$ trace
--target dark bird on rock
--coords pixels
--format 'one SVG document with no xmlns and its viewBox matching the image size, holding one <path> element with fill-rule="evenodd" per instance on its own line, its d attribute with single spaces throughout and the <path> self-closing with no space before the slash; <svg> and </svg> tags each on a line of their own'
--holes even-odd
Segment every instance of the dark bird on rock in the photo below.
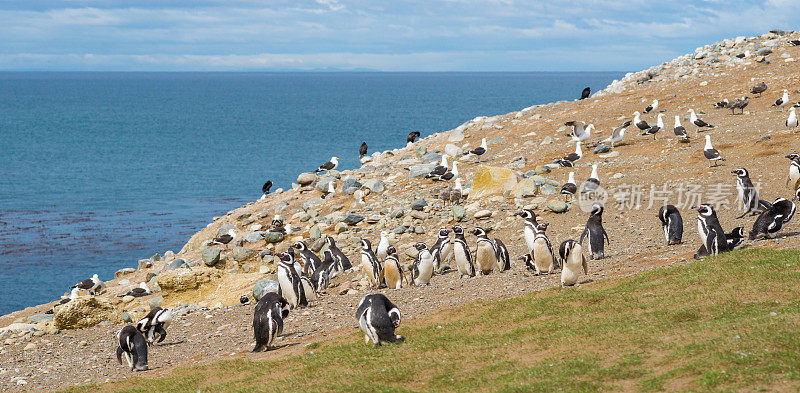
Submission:
<svg viewBox="0 0 800 393">
<path fill-rule="evenodd" d="M 126 293 L 122 295 L 119 295 L 119 297 L 130 296 L 137 297 L 141 297 L 149 295 L 151 291 L 148 285 L 144 282 L 143 282 L 137 287 L 132 289 Z"/>
<path fill-rule="evenodd" d="M 228 244 L 235 239 L 237 235 L 235 229 L 231 228 L 228 232 L 213 239 L 211 241 L 209 244 L 215 244 L 224 245 L 227 247 Z"/>
<path fill-rule="evenodd" d="M 416 139 L 420 137 L 421 136 L 420 132 L 414 131 L 412 132 L 410 132 L 407 137 L 407 143 L 414 143 Z"/>
<path fill-rule="evenodd" d="M 768 89 L 768 87 L 766 83 L 762 81 L 754 86 L 751 90 L 752 95 L 753 94 L 758 94 L 756 95 L 761 96 L 762 93 Z"/>
<path fill-rule="evenodd" d="M 729 102 L 730 101 L 726 98 L 721 101 L 714 104 L 714 108 L 728 108 Z"/>
<path fill-rule="evenodd" d="M 444 175 L 448 170 L 448 166 L 447 155 L 442 155 L 440 164 L 434 168 L 434 169 L 425 176 L 427 178 L 435 178 Z"/>
<path fill-rule="evenodd" d="M 273 181 L 269 180 L 267 182 L 263 184 L 262 189 L 262 197 L 259 199 L 264 199 L 269 194 L 270 190 L 273 185 Z"/>
<path fill-rule="evenodd" d="M 482 142 L 480 146 L 465 153 L 465 155 L 470 156 L 481 156 L 487 152 L 488 150 L 487 141 L 486 143 L 486 138 L 482 138 Z"/>
<path fill-rule="evenodd" d="M 581 100 L 585 99 L 589 97 L 591 93 L 591 91 L 590 87 L 587 87 L 582 91 L 581 96 Z"/>
<path fill-rule="evenodd" d="M 368 150 L 368 146 L 366 142 L 362 142 L 359 149 L 359 158 L 362 158 L 367 155 Z"/>
<path fill-rule="evenodd" d="M 741 99 L 736 99 L 732 102 L 730 103 L 729 108 L 732 112 L 732 114 L 735 114 L 735 109 L 738 109 L 742 112 L 739 114 L 743 114 L 744 109 L 749 103 L 749 97 L 746 97 L 746 96 Z"/>
<path fill-rule="evenodd" d="M 570 172 L 569 175 L 568 182 L 563 185 L 560 191 L 561 194 L 569 197 L 570 199 L 577 191 L 577 186 L 575 182 L 574 172 Z"/>
</svg>

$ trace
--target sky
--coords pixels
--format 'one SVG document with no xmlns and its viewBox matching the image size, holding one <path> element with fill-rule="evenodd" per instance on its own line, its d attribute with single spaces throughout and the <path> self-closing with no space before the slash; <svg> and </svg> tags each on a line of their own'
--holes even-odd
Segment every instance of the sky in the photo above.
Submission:
<svg viewBox="0 0 800 393">
<path fill-rule="evenodd" d="M 106 0 L 0 0 L 0 70 L 123 71 L 295 71 L 322 70 L 431 71 L 636 71 L 690 52 L 700 45 L 742 35 L 758 35 L 773 29 L 797 29 L 800 22 L 800 0 L 550 0 L 546 1 L 414 0 L 385 1 L 363 0 L 301 0 L 289 1 L 225 0 L 148 0 L 128 1 Z"/>
</svg>

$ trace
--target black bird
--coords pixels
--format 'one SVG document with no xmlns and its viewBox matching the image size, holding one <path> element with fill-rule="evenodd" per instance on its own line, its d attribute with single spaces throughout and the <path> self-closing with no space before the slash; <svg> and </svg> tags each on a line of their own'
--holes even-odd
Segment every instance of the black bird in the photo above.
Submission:
<svg viewBox="0 0 800 393">
<path fill-rule="evenodd" d="M 789 41 L 789 44 L 793 46 L 800 46 L 800 40 L 793 40 Z"/>
<path fill-rule="evenodd" d="M 585 99 L 589 97 L 591 93 L 591 91 L 590 87 L 585 87 L 587 88 L 583 89 L 581 96 L 581 100 Z"/>
<path fill-rule="evenodd" d="M 410 143 L 414 143 L 416 139 L 420 137 L 420 132 L 414 131 L 412 132 L 410 132 L 407 137 L 407 142 Z"/>
<path fill-rule="evenodd" d="M 263 184 L 262 189 L 262 195 L 261 199 L 263 199 L 269 194 L 270 190 L 273 185 L 273 181 L 269 180 L 267 182 Z"/>
<path fill-rule="evenodd" d="M 368 147 L 368 146 L 366 142 L 362 142 L 361 147 L 360 145 L 359 152 L 360 158 L 362 158 L 367 155 Z"/>
<path fill-rule="evenodd" d="M 758 96 L 761 96 L 761 92 L 762 93 L 768 89 L 768 87 L 766 83 L 762 81 L 751 89 L 751 93 L 754 94 L 758 94 Z"/>
</svg>

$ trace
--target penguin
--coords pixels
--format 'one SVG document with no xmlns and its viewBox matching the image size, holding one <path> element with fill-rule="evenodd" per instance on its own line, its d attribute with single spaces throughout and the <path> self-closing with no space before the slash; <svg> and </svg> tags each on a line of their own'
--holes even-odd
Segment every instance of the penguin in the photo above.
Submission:
<svg viewBox="0 0 800 393">
<path fill-rule="evenodd" d="M 165 338 L 167 334 L 166 329 L 171 323 L 173 316 L 170 309 L 164 309 L 160 307 L 155 307 L 143 318 L 137 322 L 136 327 L 145 337 L 148 344 L 151 345 L 162 342 Z"/>
<path fill-rule="evenodd" d="M 381 231 L 380 236 L 380 240 L 377 246 L 375 253 L 379 261 L 384 260 L 387 256 L 387 251 L 390 244 L 388 237 L 388 233 L 384 231 Z"/>
<path fill-rule="evenodd" d="M 254 310 L 253 323 L 254 336 L 256 344 L 252 352 L 268 351 L 274 342 L 277 336 L 282 334 L 283 326 L 283 320 L 288 316 L 290 307 L 288 301 L 275 292 L 268 292 L 259 300 Z"/>
<path fill-rule="evenodd" d="M 610 241 L 602 224 L 602 214 L 604 210 L 603 206 L 598 203 L 593 204 L 589 219 L 588 219 L 584 230 L 579 241 L 582 246 L 584 238 L 588 237 L 589 253 L 590 259 L 604 259 L 604 240 L 610 245 Z"/>
<path fill-rule="evenodd" d="M 122 357 L 124 356 L 129 366 L 131 371 L 144 371 L 148 370 L 148 350 L 146 341 L 144 335 L 132 325 L 127 325 L 117 333 L 117 337 L 119 344 L 116 348 L 116 354 L 118 362 L 122 364 Z"/>
<path fill-rule="evenodd" d="M 779 230 L 781 230 L 783 226 L 791 220 L 796 210 L 796 206 L 790 201 L 784 198 L 777 198 L 772 204 L 768 204 L 768 209 L 760 214 L 754 223 L 748 239 L 753 240 L 765 238 L 774 238 Z"/>
<path fill-rule="evenodd" d="M 94 274 L 91 278 L 85 279 L 69 288 L 72 289 L 77 288 L 81 290 L 88 291 L 89 295 L 94 295 L 100 292 L 104 288 L 104 284 L 99 278 L 98 274 Z"/>
<path fill-rule="evenodd" d="M 366 239 L 361 239 L 361 243 L 362 271 L 364 275 L 369 281 L 373 288 L 377 288 L 380 284 L 381 268 L 377 258 L 372 249 L 370 241 Z"/>
<path fill-rule="evenodd" d="M 728 250 L 734 250 L 740 248 L 744 244 L 745 238 L 745 234 L 744 227 L 736 227 L 731 232 L 726 234 L 726 238 L 728 245 Z"/>
<path fill-rule="evenodd" d="M 583 270 L 583 274 L 588 275 L 588 266 L 586 258 L 583 254 L 581 245 L 573 240 L 565 240 L 559 247 L 559 256 L 562 262 L 561 281 L 561 286 L 571 286 L 577 283 L 581 270 Z"/>
<path fill-rule="evenodd" d="M 597 172 L 598 165 L 593 163 L 592 167 L 592 171 L 590 176 L 581 186 L 581 190 L 579 191 L 583 194 L 586 193 L 590 193 L 598 189 L 600 185 L 600 181 L 598 175 L 598 170 Z"/>
<path fill-rule="evenodd" d="M 289 247 L 286 252 L 292 256 L 293 264 L 296 273 L 298 273 L 298 276 L 302 275 L 303 267 L 299 261 L 301 257 L 297 255 L 296 251 L 293 247 Z"/>
<path fill-rule="evenodd" d="M 475 268 L 469 247 L 465 239 L 463 229 L 459 226 L 454 226 L 452 229 L 454 234 L 453 251 L 454 260 L 461 278 L 470 277 L 475 277 Z"/>
<path fill-rule="evenodd" d="M 388 288 L 393 289 L 399 289 L 402 287 L 403 275 L 402 269 L 399 262 L 397 251 L 394 246 L 389 246 L 387 252 L 387 256 L 383 264 L 383 269 L 382 269 L 384 280 Z"/>
<path fill-rule="evenodd" d="M 792 153 L 784 157 L 790 159 L 790 164 L 788 173 L 787 184 L 789 186 L 794 190 L 800 189 L 800 156 L 796 153 Z"/>
<path fill-rule="evenodd" d="M 278 254 L 279 261 L 277 265 L 277 280 L 279 284 L 280 293 L 287 301 L 292 309 L 308 305 L 304 289 L 299 276 L 295 268 L 295 260 L 293 255 L 287 252 Z"/>
<path fill-rule="evenodd" d="M 302 259 L 303 270 L 302 272 L 304 276 L 311 277 L 317 269 L 318 269 L 322 266 L 322 262 L 319 257 L 312 252 L 306 245 L 304 242 L 296 242 L 292 247 L 297 250 L 296 254 L 300 253 L 299 254 L 301 261 Z"/>
<path fill-rule="evenodd" d="M 365 340 L 367 345 L 371 339 L 376 347 L 386 343 L 399 343 L 404 341 L 404 337 L 399 335 L 394 335 L 395 329 L 399 326 L 401 319 L 401 313 L 397 306 L 392 303 L 385 295 L 379 293 L 366 295 L 360 302 L 355 315 L 360 327 L 365 334 Z"/>
<path fill-rule="evenodd" d="M 514 216 L 518 216 L 524 219 L 524 223 L 523 234 L 528 251 L 528 253 L 533 254 L 534 243 L 537 231 L 538 224 L 535 212 L 531 209 L 526 209 L 514 213 Z"/>
<path fill-rule="evenodd" d="M 330 280 L 330 275 L 335 267 L 335 262 L 330 250 L 325 250 L 323 254 L 324 260 L 320 268 L 315 270 L 310 278 L 316 289 L 317 293 L 322 293 L 328 288 Z"/>
<path fill-rule="evenodd" d="M 434 268 L 437 272 L 441 267 L 442 263 L 446 261 L 452 250 L 450 238 L 449 234 L 450 230 L 446 228 L 440 228 L 437 240 L 429 249 L 434 259 Z"/>
<path fill-rule="evenodd" d="M 577 190 L 577 187 L 575 181 L 574 172 L 570 172 L 568 180 L 562 187 L 560 191 L 561 194 L 566 196 L 571 199 Z"/>
<path fill-rule="evenodd" d="M 511 264 L 510 255 L 507 248 L 503 242 L 500 239 L 496 238 L 491 241 L 495 249 L 497 264 L 497 269 L 501 272 L 506 271 L 511 269 Z"/>
<path fill-rule="evenodd" d="M 328 245 L 328 248 L 332 255 L 334 259 L 335 263 L 335 267 L 333 271 L 336 274 L 331 274 L 329 278 L 332 278 L 339 274 L 352 268 L 352 265 L 349 259 L 338 247 L 333 237 L 329 237 L 325 238 Z"/>
<path fill-rule="evenodd" d="M 537 228 L 532 255 L 535 274 L 539 275 L 552 273 L 555 264 L 554 260 L 554 256 L 551 243 L 545 232 L 548 226 L 548 223 L 540 223 Z"/>
<path fill-rule="evenodd" d="M 413 284 L 418 286 L 425 285 L 430 285 L 430 281 L 434 271 L 434 258 L 424 243 L 418 243 L 413 246 L 418 252 L 418 256 L 412 266 L 411 276 Z"/>
<path fill-rule="evenodd" d="M 728 251 L 726 236 L 720 224 L 715 211 L 711 205 L 707 204 L 700 204 L 702 205 L 692 207 L 692 209 L 698 211 L 697 224 L 698 222 L 698 233 L 701 239 L 702 243 L 705 247 L 707 254 L 712 255 L 716 255 L 722 252 Z"/>
<path fill-rule="evenodd" d="M 307 302 L 311 302 L 317 300 L 317 293 L 318 289 L 315 282 L 309 277 L 301 274 L 300 279 L 301 285 Z"/>
<path fill-rule="evenodd" d="M 475 260 L 475 265 L 478 271 L 482 275 L 489 275 L 497 265 L 497 253 L 494 244 L 488 237 L 485 228 L 477 227 L 473 230 L 469 232 L 477 237 L 477 248 Z"/>
<path fill-rule="evenodd" d="M 664 205 L 659 210 L 658 217 L 661 221 L 665 239 L 668 245 L 676 245 L 682 243 L 683 225 L 682 218 L 677 208 L 673 205 Z"/>
<path fill-rule="evenodd" d="M 517 258 L 522 261 L 526 269 L 533 271 L 535 274 L 536 270 L 536 269 L 533 263 L 533 259 L 530 253 L 522 255 L 521 256 Z"/>
<path fill-rule="evenodd" d="M 759 213 L 763 210 L 760 207 L 758 191 L 749 177 L 748 171 L 744 168 L 739 168 L 732 171 L 730 173 L 737 175 L 737 185 L 736 185 L 739 201 L 745 212 L 736 219 L 739 219 L 750 213 Z"/>
</svg>

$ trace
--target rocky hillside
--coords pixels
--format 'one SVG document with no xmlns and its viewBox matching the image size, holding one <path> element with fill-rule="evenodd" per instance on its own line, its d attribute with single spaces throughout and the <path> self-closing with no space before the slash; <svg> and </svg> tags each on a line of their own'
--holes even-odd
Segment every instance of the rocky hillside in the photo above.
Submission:
<svg viewBox="0 0 800 393">
<path fill-rule="evenodd" d="M 436 134 L 395 150 L 373 154 L 371 161 L 356 169 L 299 174 L 291 190 L 281 190 L 214 219 L 206 228 L 194 235 L 178 253 L 166 252 L 118 272 L 99 296 L 81 296 L 45 315 L 56 303 L 32 307 L 0 318 L 0 385 L 4 388 L 44 388 L 126 375 L 111 359 L 113 333 L 126 322 L 139 319 L 154 306 L 172 307 L 187 321 L 173 328 L 188 339 L 177 345 L 185 353 L 202 356 L 230 350 L 242 354 L 249 350 L 251 315 L 236 306 L 242 294 L 253 298 L 274 287 L 275 254 L 302 240 L 316 252 L 324 251 L 322 238 L 332 236 L 355 265 L 359 266 L 358 238 L 368 238 L 376 245 L 382 231 L 387 231 L 408 265 L 417 254 L 411 246 L 417 242 L 433 243 L 440 227 L 462 226 L 492 228 L 491 236 L 502 239 L 515 257 L 526 252 L 520 220 L 512 214 L 522 208 L 532 208 L 549 227 L 547 233 L 554 244 L 579 237 L 589 214 L 557 193 L 571 170 L 579 183 L 589 177 L 592 164 L 597 165 L 602 187 L 609 192 L 603 221 L 612 243 L 606 248 L 606 259 L 591 262 L 589 280 L 637 273 L 641 270 L 690 261 L 700 245 L 691 204 L 719 203 L 718 213 L 724 229 L 753 226 L 754 217 L 737 218 L 734 168 L 745 167 L 766 201 L 794 195 L 785 185 L 789 162 L 783 156 L 798 149 L 796 133 L 784 125 L 790 106 L 800 99 L 800 48 L 787 44 L 800 33 L 774 32 L 755 37 L 740 37 L 697 48 L 695 52 L 626 77 L 588 99 L 539 105 L 496 117 L 477 117 L 452 130 Z M 557 277 L 533 277 L 518 262 L 509 273 L 460 281 L 452 272 L 433 277 L 433 287 L 382 290 L 416 316 L 447 307 L 457 301 L 498 298 L 557 284 Z M 328 293 L 314 308 L 291 315 L 287 325 L 303 335 L 288 339 L 300 341 L 323 338 L 328 317 L 336 330 L 348 329 L 353 307 L 368 290 L 358 268 L 334 279 Z M 443 153 L 456 158 L 467 198 L 458 206 L 436 197 L 445 185 L 423 178 L 440 160 Z M 659 109 L 642 117 L 652 125 L 661 112 L 666 127 L 654 136 L 640 136 L 637 127 L 630 126 L 623 142 L 612 148 L 600 142 L 610 136 L 610 130 L 644 109 L 654 99 L 659 99 Z M 73 358 L 61 352 L 80 342 L 97 347 L 98 370 L 77 370 L 73 375 L 50 378 L 41 371 L 49 360 L 78 369 Z M 685 219 L 683 244 L 666 247 L 656 213 L 665 200 L 677 206 Z M 597 130 L 584 145 L 584 156 L 572 169 L 551 164 L 575 149 L 564 122 L 576 120 L 594 124 Z M 797 247 L 796 221 L 783 231 L 791 236 L 747 244 L 752 247 Z M 750 95 L 750 103 L 741 115 L 713 107 L 715 102 Z M 702 152 L 706 134 L 727 161 L 711 168 Z M 673 117 L 680 117 L 691 139 L 683 144 L 672 132 Z M 239 237 L 227 246 L 208 245 L 211 239 L 235 229 Z M 687 120 L 689 108 L 715 127 L 701 131 Z M 461 155 L 478 144 L 486 137 L 489 151 L 478 159 Z M 236 348 L 225 348 L 226 340 L 215 340 L 216 326 L 236 337 Z M 153 293 L 143 297 L 121 296 L 144 281 Z M 276 218 L 292 228 L 286 235 L 270 230 Z M 788 89 L 791 103 L 777 108 L 770 105 Z M 210 341 L 192 340 L 189 332 L 208 322 L 201 331 Z M 769 87 L 761 96 L 749 94 L 752 87 L 763 80 Z M 187 358 L 167 353 L 172 360 L 160 366 L 183 364 Z M 329 182 L 335 182 L 337 194 L 321 198 Z M 365 194 L 361 204 L 353 194 Z M 154 353 L 151 363 L 159 363 L 159 355 Z"/>
</svg>

